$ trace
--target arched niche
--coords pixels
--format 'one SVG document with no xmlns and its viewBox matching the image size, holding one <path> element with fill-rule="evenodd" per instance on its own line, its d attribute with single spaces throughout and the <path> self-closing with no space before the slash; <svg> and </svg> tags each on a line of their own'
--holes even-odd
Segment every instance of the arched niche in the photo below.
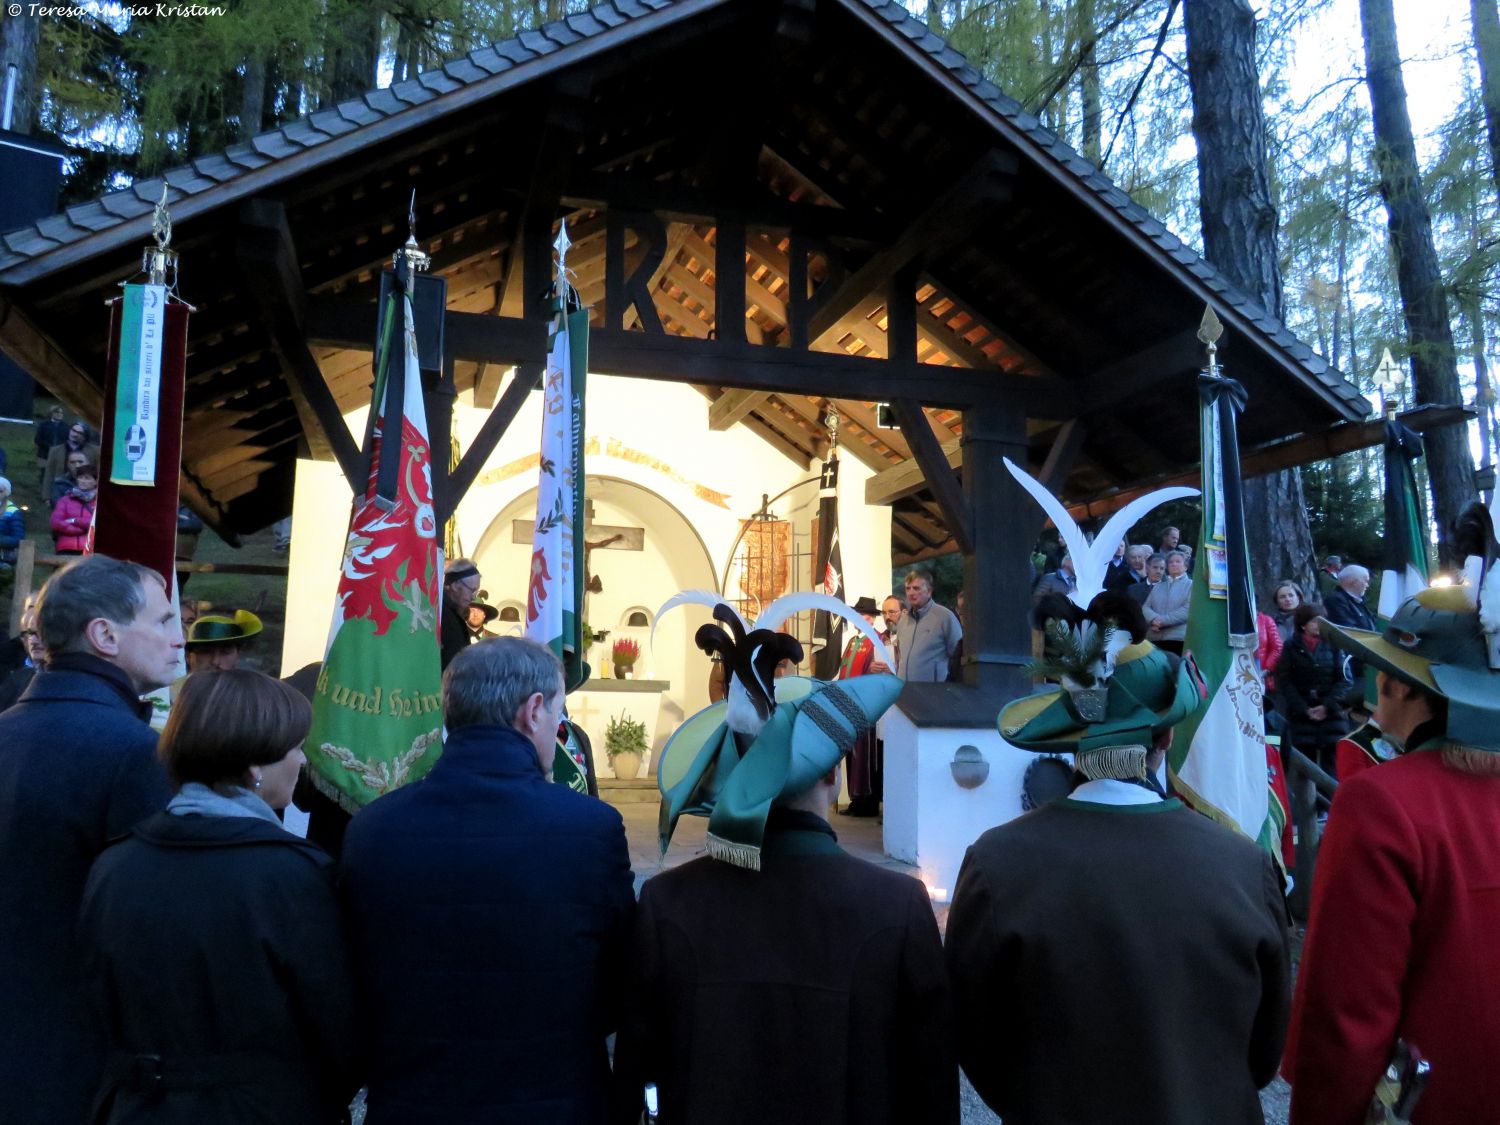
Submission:
<svg viewBox="0 0 1500 1125">
<path fill-rule="evenodd" d="M 595 524 L 644 528 L 642 551 L 595 549 L 590 562 L 604 589 L 588 595 L 586 618 L 592 628 L 608 630 L 609 636 L 587 656 L 595 675 L 605 674 L 609 644 L 622 635 L 641 640 L 642 654 L 635 678 L 669 681 L 660 719 L 653 733 L 653 749 L 658 751 L 683 717 L 708 705 L 707 684 L 710 662 L 692 643 L 696 629 L 711 619 L 707 608 L 682 606 L 657 621 L 656 609 L 682 589 L 717 589 L 717 572 L 704 542 L 682 512 L 656 492 L 628 480 L 590 474 L 585 493 L 594 506 Z M 515 542 L 515 520 L 535 520 L 536 489 L 532 487 L 505 505 L 489 523 L 471 554 L 496 605 L 517 604 L 524 608 L 532 555 L 531 541 Z M 649 614 L 646 627 L 620 625 L 636 610 Z"/>
</svg>

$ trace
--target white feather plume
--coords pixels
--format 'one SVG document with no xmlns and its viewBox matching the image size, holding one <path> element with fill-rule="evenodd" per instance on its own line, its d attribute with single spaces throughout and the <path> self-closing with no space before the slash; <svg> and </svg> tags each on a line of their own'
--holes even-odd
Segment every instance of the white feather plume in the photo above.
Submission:
<svg viewBox="0 0 1500 1125">
<path fill-rule="evenodd" d="M 1004 464 L 1014 478 L 1040 505 L 1057 528 L 1074 565 L 1076 589 L 1069 594 L 1070 600 L 1084 609 L 1103 588 L 1108 566 L 1120 541 L 1128 530 L 1148 512 L 1166 502 L 1200 495 L 1199 489 L 1183 486 L 1163 488 L 1137 498 L 1114 514 L 1091 544 L 1064 505 L 1033 477 L 1005 457 Z"/>
<path fill-rule="evenodd" d="M 1132 643 L 1132 637 L 1128 630 L 1121 629 L 1111 624 L 1105 628 L 1102 650 L 1099 657 L 1090 667 L 1097 680 L 1102 681 L 1108 680 L 1113 675 L 1117 655 Z"/>
<path fill-rule="evenodd" d="M 729 607 L 740 620 L 746 632 L 750 631 L 751 626 L 744 619 L 733 604 L 714 591 L 699 589 L 681 591 L 672 597 L 659 608 L 654 617 L 650 637 L 653 646 L 656 628 L 662 616 L 669 611 L 679 606 L 689 604 L 701 605 L 712 609 L 721 604 Z"/>
<path fill-rule="evenodd" d="M 797 613 L 809 610 L 825 611 L 850 623 L 871 641 L 880 660 L 893 669 L 894 659 L 877 632 L 853 609 L 838 599 L 826 594 L 814 592 L 799 592 L 782 595 L 766 606 L 756 620 L 754 627 L 776 630 L 789 618 Z"/>
</svg>

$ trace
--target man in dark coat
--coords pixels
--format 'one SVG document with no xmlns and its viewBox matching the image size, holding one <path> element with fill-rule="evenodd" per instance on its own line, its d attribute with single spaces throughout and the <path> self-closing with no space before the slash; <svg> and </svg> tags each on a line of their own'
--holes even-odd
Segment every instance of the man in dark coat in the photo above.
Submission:
<svg viewBox="0 0 1500 1125">
<path fill-rule="evenodd" d="M 980 1096 L 1010 1125 L 1065 1122 L 1069 1125 L 1261 1125 L 1258 1090 L 1274 1078 L 1288 1019 L 1290 964 L 1281 881 L 1269 856 L 1248 840 L 1164 796 L 1154 779 L 1174 725 L 1201 704 L 1201 681 L 1190 663 L 1153 647 L 1130 601 L 1105 592 L 1090 604 L 1090 621 L 1127 628 L 1135 642 L 1118 655 L 1099 722 L 1085 725 L 1076 717 L 1085 705 L 1048 691 L 1015 701 L 1000 714 L 1001 734 L 1016 747 L 1046 753 L 1073 751 L 1080 781 L 1070 796 L 987 832 L 970 848 L 960 872 L 949 917 L 946 950 L 956 1001 L 960 1060 Z"/>
<path fill-rule="evenodd" d="M 468 610 L 479 590 L 482 579 L 476 565 L 468 558 L 450 560 L 445 569 L 440 622 L 441 666 L 445 669 L 456 655 L 470 645 L 475 639 L 467 620 Z"/>
<path fill-rule="evenodd" d="M 841 760 L 895 698 L 902 683 L 886 672 L 823 684 L 789 677 L 778 681 L 778 702 L 753 737 L 726 706 L 724 728 L 694 719 L 665 748 L 659 768 L 668 836 L 682 811 L 709 815 L 709 855 L 650 879 L 642 891 L 626 1016 L 616 1045 L 616 1125 L 636 1125 L 647 1082 L 659 1088 L 661 1120 L 676 1125 L 881 1125 L 912 1122 L 957 1125 L 960 1110 L 950 1002 L 933 910 L 921 882 L 852 857 L 841 850 L 826 817 L 839 792 Z M 773 777 L 782 788 L 773 803 L 763 786 Z M 738 648 L 759 647 L 753 633 Z"/>
<path fill-rule="evenodd" d="M 613 807 L 548 781 L 564 697 L 562 665 L 543 645 L 507 636 L 462 650 L 444 674 L 443 697 L 448 734 L 442 757 L 427 777 L 380 798 L 356 815 L 345 835 L 343 889 L 365 1022 L 369 1084 L 367 1124 L 595 1125 L 606 1120 L 609 1074 L 606 1040 L 618 1018 L 633 912 L 633 883 L 622 819 Z"/>
<path fill-rule="evenodd" d="M 54 573 L 41 592 L 36 616 L 48 661 L 14 707 L 0 715 L 0 920 L 0 1120 L 7 1125 L 66 1125 L 87 1120 L 102 1064 L 102 1044 L 88 1018 L 81 988 L 75 932 L 80 901 L 90 866 L 109 840 L 167 804 L 167 778 L 155 758 L 156 734 L 145 721 L 151 710 L 138 697 L 170 682 L 176 675 L 183 636 L 158 573 L 95 554 Z"/>
<path fill-rule="evenodd" d="M 1353 563 L 1342 567 L 1337 576 L 1337 588 L 1329 592 L 1324 602 L 1324 614 L 1329 621 L 1342 627 L 1371 632 L 1377 631 L 1377 622 L 1363 599 L 1370 584 L 1370 571 L 1366 568 Z M 1355 657 L 1350 663 L 1350 671 L 1356 685 L 1365 686 L 1364 663 Z"/>
<path fill-rule="evenodd" d="M 1327 619 L 1335 624 L 1364 631 L 1376 631 L 1376 623 L 1373 615 L 1363 600 L 1370 583 L 1370 574 L 1367 568 L 1351 564 L 1343 567 L 1338 576 L 1338 587 L 1327 595 L 1324 608 Z"/>
</svg>

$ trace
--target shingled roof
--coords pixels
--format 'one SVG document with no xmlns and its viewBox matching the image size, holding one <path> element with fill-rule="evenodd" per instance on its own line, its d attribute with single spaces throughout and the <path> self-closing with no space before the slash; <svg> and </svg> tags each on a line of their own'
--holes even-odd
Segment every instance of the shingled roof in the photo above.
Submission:
<svg viewBox="0 0 1500 1125">
<path fill-rule="evenodd" d="M 1204 303 L 1215 305 L 1237 343 L 1243 371 L 1289 399 L 1280 415 L 1265 394 L 1245 433 L 1253 442 L 1365 416 L 1368 407 L 1359 392 L 1289 331 L 894 0 L 823 0 L 812 7 L 818 56 L 832 71 L 825 82 L 798 74 L 800 95 L 825 99 L 826 119 L 791 137 L 803 109 L 781 110 L 765 141 L 758 160 L 758 186 L 828 216 L 854 199 L 880 218 L 876 188 L 904 171 L 894 159 L 930 166 L 934 183 L 963 168 L 976 144 L 1019 154 L 1025 201 L 921 279 L 923 363 L 987 368 L 1007 377 L 1045 373 L 1070 378 L 1110 368 L 1111 348 L 1140 357 Z M 302 262 L 308 291 L 374 299 L 369 280 L 388 250 L 386 228 L 349 225 L 341 246 L 327 229 L 343 220 L 350 179 L 365 165 L 393 178 L 446 143 L 436 160 L 477 170 L 476 137 L 544 82 L 588 67 L 616 74 L 657 53 L 678 61 L 728 40 L 725 28 L 775 22 L 779 5 L 738 0 L 613 0 L 474 52 L 415 78 L 334 106 L 230 148 L 0 236 L 0 299 L 35 312 L 42 330 L 61 341 L 100 293 L 128 272 L 165 183 L 180 244 L 197 247 L 198 262 L 183 258 L 190 294 L 210 306 L 206 263 L 233 265 L 223 248 L 241 202 L 265 197 L 304 201 L 292 233 L 349 266 L 321 271 L 310 250 Z M 273 393 L 277 375 L 255 323 L 232 323 L 223 301 L 236 297 L 233 280 L 217 278 L 220 320 L 195 322 L 189 366 L 189 448 L 201 448 L 210 470 L 184 458 L 222 522 L 248 530 L 285 505 L 298 426 L 290 407 Z M 1186 464 L 1173 447 L 1191 445 L 1195 424 L 1187 412 L 1167 423 L 1142 419 L 1137 433 L 1095 443 L 1065 491 L 1091 496 Z M 669 332 L 703 339 L 713 337 L 713 222 L 674 219 L 672 252 L 655 293 Z M 1052 261 L 1010 250 L 1028 238 L 1041 207 L 1053 207 L 1057 232 L 1108 231 L 1112 319 L 1088 334 L 1060 298 L 1077 284 L 1078 253 L 1063 248 Z M 513 203 L 476 202 L 473 191 L 432 192 L 454 272 L 469 279 L 478 252 L 513 256 Z M 838 99 L 849 96 L 840 66 L 867 65 L 882 41 L 925 75 L 923 92 L 895 68 L 866 84 L 890 102 L 909 92 L 908 118 L 894 126 Z M 819 408 L 806 397 L 780 393 L 744 412 L 742 419 L 798 458 L 812 455 Z M 768 343 L 785 329 L 786 245 L 773 240 L 751 250 L 752 319 L 759 318 Z M 898 466 L 910 452 L 899 434 L 877 430 L 867 402 L 839 405 L 857 453 L 878 469 Z M 652 190 L 691 186 L 648 161 L 632 168 L 611 137 L 579 150 L 582 169 L 643 171 Z M 886 311 L 876 303 L 834 333 L 834 344 L 848 355 L 883 356 Z M 919 496 L 897 513 L 908 556 L 944 546 L 940 514 Z M 209 441 L 210 413 L 238 412 L 226 440 L 244 443 L 257 477 L 234 477 L 223 441 Z M 317 354 L 340 408 L 353 406 L 364 382 L 332 351 Z M 475 313 L 499 309 L 499 290 L 487 265 L 469 288 Z M 96 372 L 101 342 L 70 341 L 62 350 L 79 372 Z M 1172 308 L 1130 304 L 1146 284 L 1170 287 Z M 931 411 L 939 435 L 957 438 L 962 424 L 957 411 Z M 250 505 L 246 490 L 275 476 L 277 499 Z M 574 222 L 592 223 L 602 211 L 577 202 L 560 210 Z M 610 95 L 621 96 L 661 78 L 642 69 Z M 828 121 L 842 122 L 861 136 L 830 139 Z M 718 95 L 682 90 L 680 106 Z M 1043 454 L 1050 430 L 1032 427 Z M 582 188 L 562 198 L 596 199 Z"/>
</svg>

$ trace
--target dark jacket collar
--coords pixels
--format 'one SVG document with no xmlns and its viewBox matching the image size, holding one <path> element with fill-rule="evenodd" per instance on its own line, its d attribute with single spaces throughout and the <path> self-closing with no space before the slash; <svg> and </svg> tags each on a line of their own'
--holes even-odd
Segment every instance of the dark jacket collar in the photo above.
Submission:
<svg viewBox="0 0 1500 1125">
<path fill-rule="evenodd" d="M 487 776 L 513 778 L 542 782 L 546 780 L 538 761 L 535 748 L 527 738 L 512 728 L 498 725 L 473 725 L 449 732 L 436 768 L 445 771 L 455 768 Z"/>
<path fill-rule="evenodd" d="M 302 848 L 317 857 L 326 858 L 326 854 L 316 844 L 293 835 L 280 826 L 258 818 L 191 815 L 178 815 L 162 812 L 149 817 L 134 828 L 130 834 L 152 845 L 167 848 L 235 847 L 258 845 L 284 845 Z"/>
<path fill-rule="evenodd" d="M 774 807 L 768 813 L 762 851 L 768 855 L 794 856 L 841 853 L 836 834 L 827 821 L 813 813 L 803 810 Z"/>
<path fill-rule="evenodd" d="M 49 659 L 44 668 L 39 670 L 22 696 L 22 700 L 83 700 L 110 705 L 122 705 L 138 718 L 147 721 L 152 713 L 152 705 L 141 701 L 129 677 L 118 667 L 92 654 L 80 653 L 61 653 Z"/>
</svg>

